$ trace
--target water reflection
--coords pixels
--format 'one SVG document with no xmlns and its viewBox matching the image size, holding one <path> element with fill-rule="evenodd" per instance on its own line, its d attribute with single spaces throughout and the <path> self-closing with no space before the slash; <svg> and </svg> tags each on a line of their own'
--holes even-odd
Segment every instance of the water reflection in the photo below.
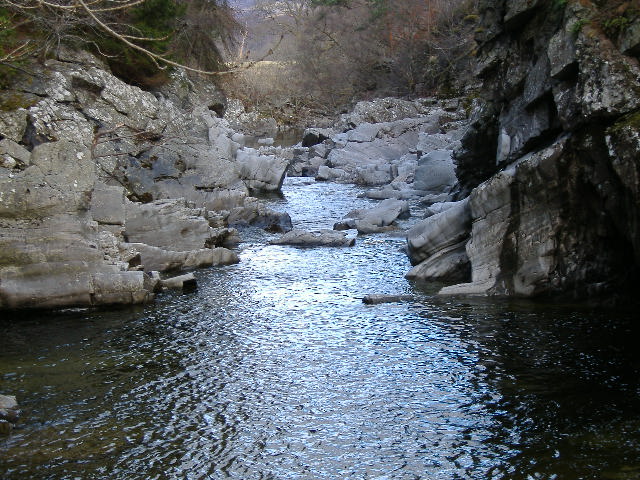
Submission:
<svg viewBox="0 0 640 480">
<path fill-rule="evenodd" d="M 392 235 L 362 237 L 353 249 L 301 249 L 264 245 L 265 234 L 259 233 L 242 248 L 240 265 L 197 272 L 200 288 L 192 295 L 163 295 L 156 305 L 139 310 L 94 313 L 78 311 L 54 316 L 0 320 L 0 391 L 16 393 L 28 413 L 22 427 L 0 443 L 3 478 L 314 479 L 640 479 L 639 380 L 640 357 L 634 344 L 638 331 L 631 314 L 510 303 L 438 299 L 406 282 L 403 277 L 408 268 L 402 239 Z M 296 178 L 284 199 L 273 199 L 274 207 L 288 209 L 297 224 L 327 226 L 353 208 L 370 202 L 354 198 L 354 187 L 310 184 Z M 410 293 L 416 295 L 416 303 L 367 306 L 359 300 L 367 293 Z M 319 197 L 327 194 L 333 201 L 323 210 Z"/>
</svg>

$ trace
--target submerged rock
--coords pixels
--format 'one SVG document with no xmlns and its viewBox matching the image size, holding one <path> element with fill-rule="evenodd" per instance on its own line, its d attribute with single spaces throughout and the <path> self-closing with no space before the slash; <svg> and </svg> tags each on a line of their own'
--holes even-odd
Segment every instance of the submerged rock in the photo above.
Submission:
<svg viewBox="0 0 640 480">
<path fill-rule="evenodd" d="M 411 295 L 398 295 L 376 294 L 369 294 L 362 298 L 363 303 L 370 305 L 375 305 L 379 304 L 390 303 L 409 302 L 414 301 L 414 297 Z"/>
<path fill-rule="evenodd" d="M 0 395 L 0 434 L 10 434 L 14 426 L 20 418 L 21 412 L 15 396 Z"/>
</svg>

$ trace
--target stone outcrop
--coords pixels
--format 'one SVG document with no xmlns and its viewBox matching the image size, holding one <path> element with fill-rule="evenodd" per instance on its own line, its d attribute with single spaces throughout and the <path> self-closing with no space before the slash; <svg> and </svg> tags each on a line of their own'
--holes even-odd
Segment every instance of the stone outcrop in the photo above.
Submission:
<svg viewBox="0 0 640 480">
<path fill-rule="evenodd" d="M 456 217 L 453 207 L 426 219 L 422 231 L 409 234 L 409 250 L 413 261 L 428 262 L 412 271 L 412 276 L 432 278 L 437 255 L 450 255 L 444 264 L 462 260 L 463 248 L 471 268 L 470 279 L 443 289 L 442 294 L 514 295 L 529 297 L 600 298 L 638 291 L 634 279 L 640 266 L 639 208 L 640 133 L 640 68 L 634 44 L 632 27 L 615 38 L 608 38 L 600 22 L 607 4 L 584 2 L 485 2 L 481 2 L 482 22 L 477 34 L 479 42 L 477 76 L 483 81 L 482 100 L 475 103 L 470 126 L 454 155 L 459 183 L 457 198 L 468 197 L 468 210 Z M 442 215 L 453 216 L 445 225 L 472 225 L 466 238 L 459 229 L 445 230 L 438 220 Z M 629 5 L 624 3 L 615 14 L 623 17 Z"/>
<path fill-rule="evenodd" d="M 67 55 L 65 61 L 47 60 L 44 66 L 34 66 L 38 74 L 17 79 L 13 86 L 0 92 L 0 102 L 10 99 L 16 110 L 3 111 L 0 117 L 0 308 L 45 308 L 140 303 L 152 300 L 157 283 L 148 275 L 151 271 L 180 270 L 238 262 L 237 255 L 223 247 L 238 241 L 238 232 L 228 227 L 230 218 L 238 226 L 245 225 L 237 219 L 251 215 L 250 224 L 285 230 L 291 226 L 282 215 L 270 211 L 249 193 L 279 191 L 289 161 L 244 148 L 242 135 L 233 130 L 223 117 L 227 104 L 215 88 L 191 82 L 184 74 L 175 71 L 173 81 L 152 94 L 121 82 L 89 55 Z"/>
<path fill-rule="evenodd" d="M 469 260 L 465 251 L 465 246 L 471 230 L 471 213 L 468 198 L 454 204 L 439 213 L 428 217 L 414 226 L 407 232 L 408 252 L 411 263 L 416 266 L 407 274 L 407 278 L 416 280 L 459 281 L 467 279 L 469 274 Z"/>
</svg>

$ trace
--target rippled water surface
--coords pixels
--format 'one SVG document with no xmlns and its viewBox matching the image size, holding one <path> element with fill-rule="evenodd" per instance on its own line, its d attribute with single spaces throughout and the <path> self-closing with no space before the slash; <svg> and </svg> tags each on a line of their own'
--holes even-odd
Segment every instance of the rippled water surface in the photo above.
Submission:
<svg viewBox="0 0 640 480">
<path fill-rule="evenodd" d="M 631 313 L 597 312 L 580 307 L 438 299 L 429 288 L 415 287 L 402 277 L 409 268 L 400 234 L 362 236 L 351 249 L 303 249 L 265 245 L 266 234 L 254 233 L 241 248 L 239 265 L 198 271 L 199 291 L 189 295 L 163 294 L 153 306 L 106 312 L 69 311 L 57 314 L 7 315 L 0 320 L 0 393 L 16 394 L 24 409 L 24 420 L 11 436 L 0 439 L 0 479 L 10 479 L 352 479 L 640 479 L 640 354 L 637 346 L 639 329 Z M 297 227 L 328 228 L 350 209 L 369 205 L 353 187 L 290 179 L 285 186 L 285 198 L 271 200 L 272 207 L 289 211 Z M 416 302 L 367 306 L 360 299 L 367 293 L 415 294 Z"/>
</svg>

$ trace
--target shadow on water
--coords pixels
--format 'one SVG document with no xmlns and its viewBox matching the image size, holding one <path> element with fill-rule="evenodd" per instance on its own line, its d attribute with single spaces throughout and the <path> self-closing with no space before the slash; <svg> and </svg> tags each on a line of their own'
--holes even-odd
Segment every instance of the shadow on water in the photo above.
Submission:
<svg viewBox="0 0 640 480">
<path fill-rule="evenodd" d="M 264 244 L 272 236 L 257 232 L 239 249 L 241 264 L 198 271 L 199 290 L 189 295 L 163 294 L 154 305 L 139 309 L 94 312 L 82 311 L 0 319 L 0 392 L 16 394 L 27 414 L 18 429 L 0 441 L 0 478 L 39 478 L 338 479 L 640 479 L 640 354 L 635 344 L 639 327 L 632 313 L 530 303 L 442 298 L 403 279 L 409 267 L 400 234 L 360 236 L 355 248 L 302 249 Z M 350 210 L 371 204 L 354 187 L 287 180 L 284 198 L 270 198 L 271 207 L 290 211 L 295 226 L 326 229 Z M 369 293 L 414 294 L 415 302 L 368 306 L 360 298 Z"/>
</svg>

